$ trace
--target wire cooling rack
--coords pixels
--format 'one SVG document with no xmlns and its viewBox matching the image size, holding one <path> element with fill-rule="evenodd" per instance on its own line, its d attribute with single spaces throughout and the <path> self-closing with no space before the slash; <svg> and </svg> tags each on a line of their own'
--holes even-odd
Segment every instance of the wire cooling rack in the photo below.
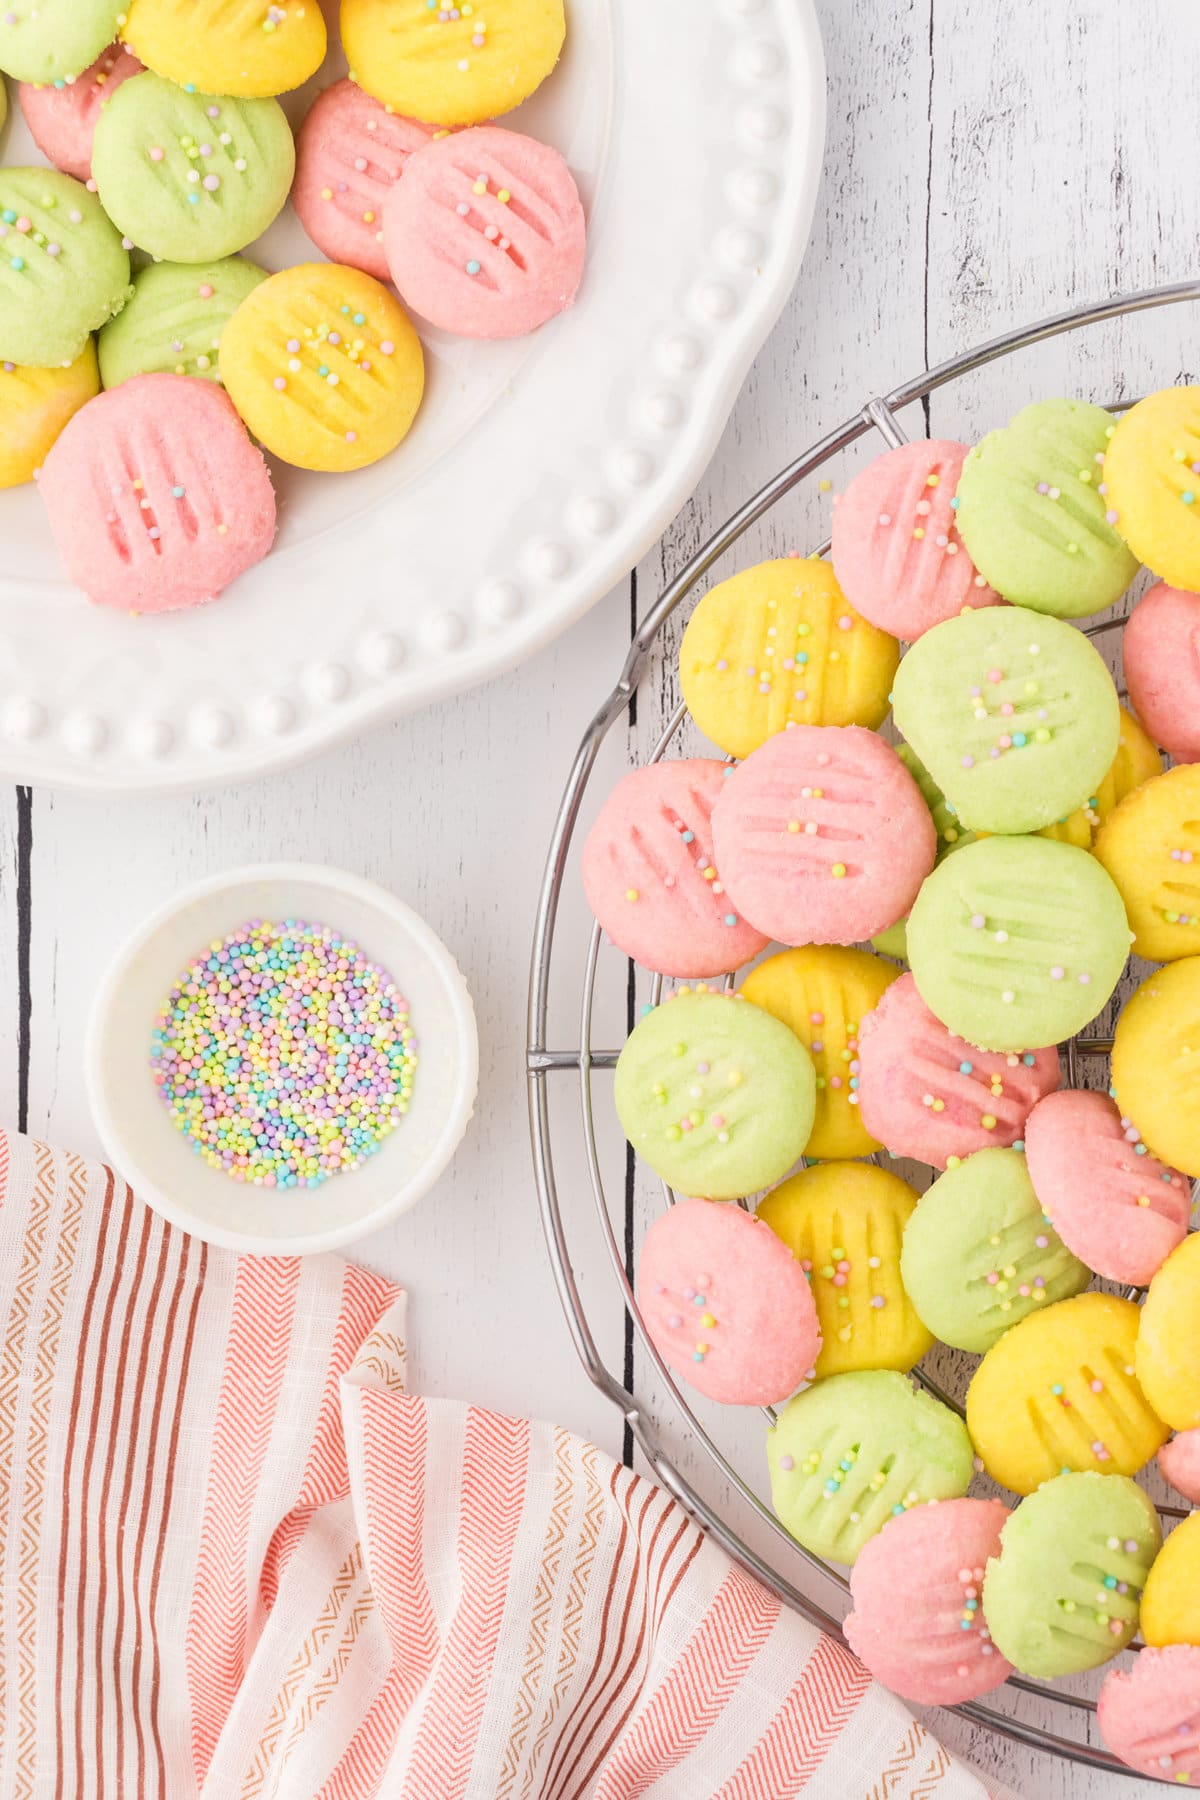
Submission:
<svg viewBox="0 0 1200 1800">
<path fill-rule="evenodd" d="M 1200 281 L 1150 289 L 1051 317 L 984 343 L 870 400 L 842 424 L 786 465 L 719 528 L 667 586 L 637 628 L 618 681 L 588 727 L 576 753 L 555 824 L 537 910 L 528 1001 L 526 1067 L 533 1153 L 541 1212 L 556 1284 L 577 1352 L 591 1381 L 617 1409 L 656 1477 L 733 1558 L 807 1619 L 844 1643 L 840 1620 L 783 1569 L 809 1567 L 845 1593 L 846 1576 L 797 1545 L 756 1491 L 727 1458 L 674 1380 L 648 1336 L 629 1281 L 623 1249 L 603 1174 L 593 1115 L 593 1076 L 613 1069 L 620 1051 L 592 1043 L 601 930 L 594 923 L 586 946 L 578 1005 L 578 1042 L 554 1048 L 547 1041 L 550 1003 L 567 976 L 556 981 L 556 925 L 581 809 L 605 737 L 626 714 L 649 668 L 663 627 L 721 556 L 761 517 L 844 450 L 873 433 L 893 448 L 907 440 L 896 413 L 983 367 L 1048 339 L 1123 316 L 1200 298 Z M 760 1552 L 704 1497 L 665 1452 L 657 1426 L 638 1398 L 606 1364 L 587 1316 L 556 1176 L 555 1149 L 567 1127 L 552 1116 L 551 1093 L 574 1081 L 580 1108 L 570 1139 L 573 1160 L 582 1148 L 612 1276 L 662 1389 L 670 1395 L 693 1444 L 703 1449 L 721 1482 L 747 1506 L 771 1552 Z M 1008 1739 L 1083 1765 L 1132 1777 L 1135 1773 L 1088 1739 L 1096 1702 L 1085 1695 L 1014 1675 L 999 1693 L 1012 1698 L 1013 1712 L 977 1700 L 954 1710 Z M 1066 1045 L 1068 1085 L 1077 1085 L 1079 1060 L 1108 1056 L 1110 1039 L 1083 1036 Z M 647 759 L 657 762 L 670 747 L 688 715 L 680 704 Z M 915 1379 L 961 1414 L 963 1408 L 929 1373 L 918 1368 Z M 1114 618 L 1091 628 L 1088 635 L 1101 636 L 1125 623 Z M 1187 1510 L 1160 1503 L 1159 1511 L 1169 1521 Z M 657 1004 L 663 978 L 653 977 L 649 997 Z M 1106 401 L 1111 411 L 1133 403 Z M 1049 1710 L 1054 1727 L 1038 1722 Z M 828 542 L 813 547 L 816 554 L 828 552 Z M 663 1187 L 666 1205 L 676 1197 Z"/>
</svg>

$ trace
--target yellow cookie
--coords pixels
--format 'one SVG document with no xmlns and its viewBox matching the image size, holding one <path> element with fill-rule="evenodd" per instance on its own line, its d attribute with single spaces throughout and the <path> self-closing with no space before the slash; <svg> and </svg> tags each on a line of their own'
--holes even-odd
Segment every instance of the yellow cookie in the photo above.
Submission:
<svg viewBox="0 0 1200 1800">
<path fill-rule="evenodd" d="M 818 1378 L 858 1369 L 910 1370 L 936 1341 L 915 1313 L 900 1280 L 900 1258 L 903 1230 L 918 1201 L 917 1193 L 896 1175 L 866 1162 L 829 1162 L 806 1170 L 783 1183 L 761 1202 L 756 1213 L 781 1238 L 808 1273 L 824 1342 L 815 1366 Z"/>
<path fill-rule="evenodd" d="M 1153 1276 L 1141 1312 L 1135 1359 L 1139 1383 L 1158 1415 L 1179 1432 L 1200 1426 L 1200 1233 L 1186 1237 Z"/>
<path fill-rule="evenodd" d="M 885 717 L 899 657 L 898 640 L 865 621 L 845 600 L 830 564 L 814 559 L 783 558 L 760 564 L 722 582 L 701 599 L 686 627 L 679 654 L 682 694 L 697 725 L 726 752 L 742 758 L 790 724 L 879 726 Z"/>
<path fill-rule="evenodd" d="M 1175 1644 L 1200 1645 L 1200 1512 L 1193 1512 L 1172 1530 L 1151 1566 L 1141 1597 L 1139 1619 L 1142 1636 L 1147 1645 L 1157 1647 Z"/>
<path fill-rule="evenodd" d="M 341 0 L 341 34 L 352 77 L 365 91 L 402 114 L 436 125 L 478 124 L 510 111 L 530 95 L 554 68 L 565 40 L 564 0 L 422 0 Z"/>
<path fill-rule="evenodd" d="M 1146 565 L 1172 585 L 1191 591 L 1200 590 L 1200 386 L 1185 386 L 1152 393 L 1129 410 L 1115 427 L 1104 461 L 1104 483 L 1109 514 L 1128 546 Z"/>
<path fill-rule="evenodd" d="M 1129 1119 L 1155 1157 L 1191 1176 L 1200 1176 L 1200 956 L 1191 956 L 1169 964 L 1149 975 L 1128 1001 L 1117 1022 L 1111 1061 L 1112 1091 L 1123 1115 Z"/>
<path fill-rule="evenodd" d="M 1200 764 L 1184 764 L 1158 776 L 1130 793 L 1112 812 L 1096 836 L 1095 854 L 1120 892 L 1134 937 L 1133 953 L 1152 961 L 1165 962 L 1200 954 Z"/>
<path fill-rule="evenodd" d="M 1132 792 L 1162 773 L 1162 757 L 1157 747 L 1135 716 L 1121 705 L 1119 747 L 1113 763 L 1087 807 L 1096 826 L 1102 825 L 1112 811 Z"/>
<path fill-rule="evenodd" d="M 1164 1443 L 1169 1431 L 1152 1410 L 1133 1373 L 1139 1310 L 1131 1301 L 1091 1291 L 1031 1314 L 1006 1333 L 985 1355 L 972 1380 L 967 1395 L 967 1429 L 990 1476 L 1019 1494 L 1031 1494 L 1042 1482 L 1068 1469 L 1134 1475 Z"/>
<path fill-rule="evenodd" d="M 190 85 L 204 93 L 242 98 L 275 96 L 298 87 L 317 71 L 325 57 L 327 38 L 320 0 L 220 0 L 132 0 L 121 35 L 131 50 L 149 69 L 181 86 Z"/>
<path fill-rule="evenodd" d="M 0 489 L 29 482 L 70 418 L 99 391 L 100 382 L 94 340 L 89 338 L 83 351 L 68 367 L 36 368 L 0 363 Z"/>
<path fill-rule="evenodd" d="M 835 946 L 809 946 L 776 953 L 750 972 L 741 986 L 743 996 L 787 1025 L 809 1049 L 817 1072 L 816 1119 L 805 1151 L 809 1158 L 842 1159 L 868 1155 L 882 1147 L 864 1128 L 858 1111 L 856 1050 L 858 1024 L 902 971 L 866 951 Z"/>
<path fill-rule="evenodd" d="M 394 449 L 410 429 L 424 390 L 421 343 L 401 305 L 381 283 L 359 270 L 324 262 L 291 267 L 265 280 L 248 295 L 225 326 L 221 341 L 221 378 L 244 423 L 267 449 L 292 464 L 312 470 L 348 471 L 374 462 Z"/>
<path fill-rule="evenodd" d="M 1086 850 L 1091 849 L 1092 837 L 1092 827 L 1089 813 L 1086 808 L 1079 808 L 1062 820 L 1040 829 L 1035 835 L 1067 843 Z M 977 836 L 984 837 L 992 834 L 978 832 Z"/>
</svg>

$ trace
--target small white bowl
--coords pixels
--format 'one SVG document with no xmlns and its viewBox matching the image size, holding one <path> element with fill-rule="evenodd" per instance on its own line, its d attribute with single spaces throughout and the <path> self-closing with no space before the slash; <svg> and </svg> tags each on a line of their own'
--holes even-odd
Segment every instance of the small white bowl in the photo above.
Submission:
<svg viewBox="0 0 1200 1800">
<path fill-rule="evenodd" d="M 239 869 L 210 878 L 174 898 L 140 926 L 109 967 L 91 1012 L 86 1049 L 86 1077 L 92 1113 L 106 1152 L 140 1197 L 173 1223 L 209 1242 L 251 1254 L 282 1255 L 327 1251 L 363 1237 L 414 1205 L 445 1170 L 471 1119 L 477 1090 L 478 1044 L 472 1003 L 461 973 L 445 946 L 417 914 L 379 886 L 343 871 L 305 864 L 270 864 Z M 150 1052 L 156 1017 L 181 970 L 210 942 L 256 918 L 279 920 L 288 917 L 317 921 L 337 929 L 389 972 L 410 1004 L 419 1057 L 409 1112 L 373 1157 L 312 1189 L 271 1189 L 236 1182 L 201 1159 L 174 1125 L 152 1079 Z"/>
</svg>

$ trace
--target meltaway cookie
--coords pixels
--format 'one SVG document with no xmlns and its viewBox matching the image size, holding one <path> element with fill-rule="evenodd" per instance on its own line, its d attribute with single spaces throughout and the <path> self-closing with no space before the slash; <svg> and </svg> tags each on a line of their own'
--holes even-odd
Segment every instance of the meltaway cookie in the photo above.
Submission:
<svg viewBox="0 0 1200 1800">
<path fill-rule="evenodd" d="M 46 84 L 67 83 L 82 74 L 116 38 L 125 16 L 124 0 L 8 0 L 0 17 L 0 69 L 22 82 Z"/>
<path fill-rule="evenodd" d="M 69 419 L 98 392 L 100 383 L 94 344 L 89 340 L 78 358 L 64 368 L 28 368 L 6 362 L 0 365 L 0 489 L 31 481 Z"/>
<path fill-rule="evenodd" d="M 1033 1312 L 1001 1337 L 985 1356 L 972 1379 L 967 1396 L 967 1423 L 975 1446 L 990 1476 L 1017 1493 L 1029 1493 L 1066 1468 L 1132 1476 L 1155 1454 L 1168 1435 L 1166 1426 L 1153 1410 L 1134 1373 L 1139 1310 L 1131 1301 L 1092 1291 Z"/>
<path fill-rule="evenodd" d="M 726 579 L 704 595 L 690 617 L 680 647 L 680 691 L 697 725 L 723 751 L 742 758 L 784 729 L 797 725 L 860 725 L 873 729 L 884 720 L 900 654 L 897 640 L 864 620 L 845 599 L 831 565 L 816 558 L 770 560 Z"/>
<path fill-rule="evenodd" d="M 792 1398 L 766 1436 L 773 1508 L 783 1525 L 803 1547 L 828 1560 L 852 1566 L 865 1544 L 892 1518 L 931 1501 L 963 1496 L 973 1475 L 973 1454 L 966 1428 L 955 1413 L 897 1372 L 863 1370 L 832 1376 Z"/>
<path fill-rule="evenodd" d="M 361 468 L 389 453 L 407 436 L 423 395 L 424 367 L 420 342 L 404 310 L 384 286 L 358 269 L 320 263 L 299 265 L 277 273 L 257 287 L 232 316 L 221 339 L 221 378 L 248 427 L 270 451 L 298 467 L 335 472 Z"/>
<path fill-rule="evenodd" d="M 935 624 L 958 615 L 963 609 L 994 605 L 1000 598 L 974 566 L 960 539 L 953 500 L 968 446 L 949 440 L 918 440 L 884 451 L 857 474 L 834 505 L 831 556 L 842 590 L 866 620 L 910 643 Z"/>
<path fill-rule="evenodd" d="M 1008 601 L 1059 617 L 1077 617 L 1102 610 L 1120 598 L 1136 573 L 1137 563 L 1118 534 L 1106 457 L 1115 421 L 1101 408 L 1085 402 L 1051 399 L 1025 407 L 1006 428 L 990 433 L 966 458 L 957 484 L 957 522 L 965 545 L 981 573 Z"/>
<path fill-rule="evenodd" d="M 1019 1054 L 1028 1046 L 1056 1044 L 1079 1031 L 1107 1003 L 1126 964 L 1130 935 L 1121 898 L 1108 875 L 1087 851 L 1038 837 L 994 837 L 975 842 L 945 862 L 926 880 L 911 910 L 907 930 L 909 962 L 922 999 L 948 1029 L 980 1047 Z"/>
<path fill-rule="evenodd" d="M 1147 977 L 1126 1004 L 1117 1021 L 1111 1061 L 1112 1091 L 1122 1114 L 1150 1152 L 1192 1178 L 1200 1177 L 1200 957 L 1188 957 L 1159 969 Z"/>
<path fill-rule="evenodd" d="M 244 97 L 275 96 L 299 86 L 318 70 L 326 53 L 327 39 L 322 7 L 313 0 L 236 0 L 232 7 L 227 0 L 130 0 L 122 36 L 148 67 L 180 86 L 192 85 L 206 92 Z"/>
<path fill-rule="evenodd" d="M 296 172 L 290 196 L 296 213 L 310 238 L 331 261 L 355 266 L 385 282 L 390 276 L 383 240 L 383 203 L 413 152 L 431 139 L 433 128 L 383 106 L 348 79 L 336 83 L 319 96 L 307 114 L 296 139 Z"/>
<path fill-rule="evenodd" d="M 1146 1645 L 1160 1647 L 1176 1644 L 1200 1645 L 1200 1513 L 1192 1513 L 1171 1531 L 1146 1581 L 1142 1601 L 1142 1633 Z"/>
<path fill-rule="evenodd" d="M 728 1404 L 767 1405 L 786 1400 L 811 1374 L 822 1342 L 817 1313 L 807 1280 L 796 1259 L 775 1234 L 739 1208 L 702 1200 L 684 1200 L 657 1217 L 646 1234 L 640 1258 L 637 1288 L 639 1307 L 651 1339 L 667 1364 L 702 1394 Z"/>
<path fill-rule="evenodd" d="M 1093 829 L 1097 829 L 1128 794 L 1162 773 L 1162 760 L 1154 742 L 1131 712 L 1121 705 L 1119 747 L 1112 765 L 1094 795 L 1090 796 L 1085 806 Z"/>
<path fill-rule="evenodd" d="M 758 954 L 769 942 L 733 909 L 712 856 L 711 810 L 726 776 L 726 765 L 706 758 L 652 764 L 629 772 L 609 794 L 584 843 L 581 860 L 583 886 L 594 915 L 617 947 L 643 966 L 673 977 L 691 978 L 731 972 Z"/>
<path fill-rule="evenodd" d="M 921 1199 L 905 1230 L 900 1272 L 914 1306 L 927 1328 L 946 1344 L 975 1353 L 986 1352 L 1009 1329 L 1040 1308 L 1079 1293 L 1090 1283 L 1091 1271 L 1067 1249 L 1045 1217 L 1030 1180 L 1023 1155 L 1014 1149 L 983 1149 L 936 1179 Z"/>
<path fill-rule="evenodd" d="M 1153 1275 L 1141 1312 L 1137 1343 L 1136 1364 L 1139 1382 L 1156 1412 L 1176 1431 L 1188 1431 L 1200 1426 L 1200 1360 L 1197 1356 L 1197 1321 L 1200 1317 L 1200 1232 L 1184 1238 Z"/>
<path fill-rule="evenodd" d="M 136 378 L 91 400 L 66 427 L 44 462 L 38 483 L 60 556 L 70 578 L 99 604 L 136 612 L 164 612 L 208 601 L 269 551 L 275 531 L 275 498 L 262 454 L 251 444 L 228 398 L 211 383 L 152 374 Z"/>
<path fill-rule="evenodd" d="M 1052 1094 L 1035 1106 L 1026 1124 L 1025 1141 L 1029 1175 L 1041 1206 L 1068 1247 L 1103 1279 L 1144 1286 L 1186 1234 L 1190 1209 L 1190 1183 L 1144 1151 L 1109 1096 L 1093 1091 L 1073 1090 Z"/>
<path fill-rule="evenodd" d="M 701 986 L 680 989 L 639 1020 L 618 1058 L 614 1088 L 615 1107 L 627 1138 L 652 1169 L 679 1192 L 719 1200 L 740 1198 L 767 1187 L 787 1173 L 805 1149 L 814 1116 L 815 1078 L 809 1053 L 783 1024 L 738 996 Z"/>
<path fill-rule="evenodd" d="M 793 1030 L 810 1052 L 816 1071 L 816 1114 L 806 1154 L 821 1159 L 866 1156 L 881 1147 L 864 1126 L 859 1110 L 858 1025 L 897 977 L 897 969 L 866 952 L 841 946 L 816 945 L 787 950 L 765 960 L 747 975 L 740 990 L 745 998 L 764 1008 Z"/>
<path fill-rule="evenodd" d="M 4 168 L 0 168 L 0 361 L 35 367 L 60 367 L 79 358 L 90 334 L 121 309 L 130 293 L 128 253 L 97 199 L 80 183 L 60 173 L 40 168 Z"/>
<path fill-rule="evenodd" d="M 760 1201 L 756 1214 L 783 1242 L 808 1275 L 824 1340 L 815 1370 L 819 1379 L 856 1369 L 911 1369 L 932 1346 L 933 1340 L 910 1303 L 899 1274 L 902 1232 L 918 1201 L 915 1191 L 893 1173 L 864 1162 L 823 1162 L 789 1179 Z"/>
<path fill-rule="evenodd" d="M 1137 557 L 1166 582 L 1190 592 L 1200 590 L 1200 522 L 1195 513 L 1200 490 L 1200 386 L 1183 386 L 1152 393 L 1129 409 L 1115 427 L 1104 466 L 1108 502 L 1121 535 Z"/>
<path fill-rule="evenodd" d="M 110 388 L 141 374 L 155 372 L 219 379 L 219 346 L 226 323 L 247 295 L 267 277 L 265 271 L 239 256 L 208 264 L 151 263 L 142 267 L 135 276 L 131 298 L 121 312 L 102 329 L 97 342 L 102 383 Z"/>
<path fill-rule="evenodd" d="M 1149 1777 L 1187 1784 L 1200 1777 L 1200 1648 L 1190 1645 L 1173 1645 L 1162 1648 L 1146 1648 L 1127 1669 L 1112 1669 L 1106 1676 L 1097 1701 L 1097 1722 L 1104 1745 L 1126 1765 Z"/>
<path fill-rule="evenodd" d="M 1153 738 L 1179 762 L 1200 761 L 1200 595 L 1159 583 L 1146 593 L 1130 615 L 1122 636 L 1122 652 L 1130 699 Z"/>
<path fill-rule="evenodd" d="M 552 71 L 562 48 L 566 28 L 563 0 L 506 0 L 501 8 L 431 4 L 398 7 L 393 0 L 341 0 L 340 18 L 342 42 L 355 81 L 396 111 L 441 125 L 471 124 L 501 115 L 524 101 Z"/>
<path fill-rule="evenodd" d="M 850 1647 L 876 1678 L 906 1699 L 921 1705 L 955 1705 L 991 1691 L 1007 1679 L 1013 1668 L 994 1647 L 981 1602 L 985 1567 L 1000 1551 L 1000 1533 L 1009 1511 L 999 1500 L 960 1498 L 914 1509 L 888 1521 L 857 1557 L 850 1580 L 853 1609 L 843 1623 Z"/>
<path fill-rule="evenodd" d="M 1186 764 L 1171 769 L 1137 788 L 1111 813 L 1097 834 L 1094 851 L 1120 892 L 1133 933 L 1133 953 L 1152 961 L 1166 962 L 1200 953 L 1200 764 Z"/>
<path fill-rule="evenodd" d="M 567 164 L 554 148 L 500 127 L 478 127 L 465 132 L 437 137 L 415 151 L 383 205 L 384 248 L 392 279 L 405 302 L 433 324 L 466 337 L 484 339 L 516 338 L 534 330 L 573 303 L 583 274 L 586 228 L 578 191 Z"/>
<path fill-rule="evenodd" d="M 910 972 L 895 982 L 861 1021 L 857 1050 L 858 1112 L 866 1129 L 896 1156 L 911 1157 L 942 1170 L 975 1152 L 991 1147 L 1006 1147 L 1022 1139 L 1031 1107 L 1060 1084 L 1059 1058 L 1055 1047 L 1017 1053 L 980 1051 L 945 1027 L 925 1003 Z"/>
<path fill-rule="evenodd" d="M 1200 1426 L 1175 1434 L 1158 1452 L 1158 1469 L 1167 1481 L 1194 1506 L 1200 1505 Z"/>
<path fill-rule="evenodd" d="M 769 739 L 743 762 L 725 783 L 712 813 L 714 849 L 726 888 L 735 907 L 760 930 L 784 944 L 855 944 L 903 918 L 933 865 L 936 847 L 933 822 L 913 779 L 894 752 L 880 737 L 859 727 L 796 727 Z"/>
<path fill-rule="evenodd" d="M 1141 1593 L 1162 1540 L 1158 1517 L 1147 1495 L 1132 1481 L 1116 1475 L 1067 1472 L 1049 1479 L 1014 1510 L 1002 1527 L 1000 1555 L 989 1560 L 984 1575 L 983 1602 L 995 1646 L 1020 1672 L 1039 1677 L 1065 1676 L 1100 1666 L 1129 1645 L 1137 1629 Z"/>
<path fill-rule="evenodd" d="M 68 84 L 22 82 L 19 92 L 21 108 L 35 144 L 56 168 L 84 183 L 90 178 L 93 136 L 101 108 L 123 82 L 143 70 L 140 62 L 121 43 L 110 44 L 92 65 Z"/>
<path fill-rule="evenodd" d="M 275 99 L 240 99 L 190 91 L 149 71 L 126 81 L 103 110 L 95 127 L 92 172 L 107 214 L 128 238 L 155 258 L 186 263 L 205 263 L 235 254 L 266 230 L 286 201 L 294 169 L 294 144 L 287 118 Z"/>
<path fill-rule="evenodd" d="M 897 754 L 915 780 L 933 819 L 937 843 L 935 866 L 948 854 L 974 840 L 975 834 L 962 827 L 954 810 L 923 764 L 908 744 L 895 745 Z M 871 938 L 872 947 L 881 954 L 902 961 L 907 961 L 906 921 L 902 921 Z"/>
<path fill-rule="evenodd" d="M 1159 753 L 1136 719 L 1123 706 L 1119 708 L 1120 731 L 1117 752 L 1105 776 L 1078 809 L 1034 834 L 1091 850 L 1095 832 L 1125 796 L 1163 771 Z M 974 840 L 977 834 L 966 829 L 934 780 L 909 745 L 900 745 L 897 752 L 912 773 L 933 816 L 938 836 L 937 861 Z M 907 960 L 907 933 L 903 924 L 873 939 L 873 946 L 883 954 Z"/>
<path fill-rule="evenodd" d="M 951 803 L 962 827 L 988 832 L 1027 833 L 1058 822 L 1093 796 L 1117 753 L 1120 731 L 1119 706 L 1111 675 L 1090 641 L 1077 629 L 1053 619 L 1046 623 L 1020 608 L 999 607 L 960 616 L 928 631 L 903 659 L 894 684 L 894 721 Z"/>
<path fill-rule="evenodd" d="M 933 817 L 937 840 L 936 860 L 940 862 L 948 854 L 974 840 L 974 834 L 962 825 L 955 810 L 911 746 L 907 744 L 896 745 L 896 753 L 912 775 Z"/>
</svg>

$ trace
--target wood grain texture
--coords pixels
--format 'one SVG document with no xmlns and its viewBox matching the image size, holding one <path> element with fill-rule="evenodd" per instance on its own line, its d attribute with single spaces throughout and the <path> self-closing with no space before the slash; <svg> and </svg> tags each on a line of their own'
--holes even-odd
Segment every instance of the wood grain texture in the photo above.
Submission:
<svg viewBox="0 0 1200 1800">
<path fill-rule="evenodd" d="M 819 0 L 829 67 L 829 127 L 824 184 L 807 262 L 781 322 L 758 358 L 707 476 L 635 577 L 550 650 L 513 675 L 289 775 L 200 799 L 119 800 L 7 793 L 0 814 L 0 1096 L 6 1116 L 78 1147 L 95 1147 L 80 1076 L 82 1029 L 103 966 L 123 935 L 169 892 L 210 871 L 268 857 L 312 857 L 374 875 L 422 910 L 457 953 L 476 997 L 483 1048 L 479 1112 L 467 1144 L 433 1199 L 363 1248 L 363 1258 L 412 1286 L 416 1380 L 423 1389 L 559 1419 L 620 1453 L 620 1425 L 578 1370 L 550 1282 L 532 1195 L 520 1056 L 530 921 L 551 821 L 575 741 L 618 672 L 634 605 L 642 611 L 710 531 L 785 460 L 864 402 L 927 364 L 1015 324 L 1114 292 L 1192 275 L 1200 233 L 1200 194 L 1185 133 L 1200 62 L 1200 18 L 1190 0 L 1143 0 L 1135 7 L 1037 7 L 1025 0 Z M 1198 307 L 1100 327 L 988 369 L 904 420 L 907 428 L 972 438 L 1038 395 L 1060 392 L 1113 400 L 1198 373 Z M 605 1357 L 664 1421 L 676 1462 L 734 1518 L 748 1518 L 735 1487 L 671 1421 L 671 1402 L 627 1338 L 580 1154 L 559 1171 L 578 1269 Z M 944 1736 L 1026 1800 L 1104 1800 L 1162 1789 L 1083 1773 L 937 1715 Z M 669 634 L 629 726 L 611 734 L 592 805 L 621 765 L 644 758 L 675 704 L 674 633 Z M 828 532 L 829 500 L 811 484 L 763 521 L 717 571 L 821 540 Z M 635 1245 L 660 1199 L 639 1174 L 625 1191 L 625 1156 L 598 1080 L 597 1118 L 603 1167 L 613 1175 L 615 1255 Z M 629 995 L 624 961 L 603 951 L 595 1039 L 618 1043 L 646 983 Z M 760 1480 L 762 1421 L 725 1412 L 718 1426 L 738 1468 Z M 842 1603 L 752 1514 L 746 1532 L 835 1610 Z M 574 881 L 564 903 L 563 944 L 583 945 L 585 912 Z M 555 1030 L 575 1029 L 575 992 L 556 993 Z M 571 1128 L 579 1098 L 571 1082 L 555 1093 L 556 1116 Z"/>
</svg>

